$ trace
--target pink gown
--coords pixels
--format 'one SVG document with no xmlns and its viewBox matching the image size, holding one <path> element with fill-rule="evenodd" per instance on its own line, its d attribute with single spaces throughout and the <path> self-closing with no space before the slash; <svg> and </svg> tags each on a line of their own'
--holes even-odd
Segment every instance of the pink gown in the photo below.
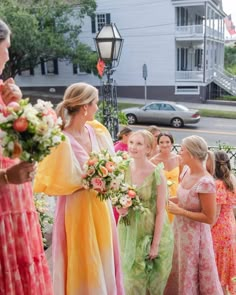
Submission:
<svg viewBox="0 0 236 295">
<path fill-rule="evenodd" d="M 185 217 L 176 215 L 173 226 L 174 234 L 174 252 L 172 264 L 172 268 L 166 287 L 164 294 L 169 295 L 223 295 L 223 293 L 218 276 L 215 260 L 212 241 L 210 225 L 203 223 L 191 220 Z M 180 207 L 190 211 L 201 212 L 201 206 L 198 193 L 214 193 L 215 189 L 214 180 L 208 176 L 204 176 L 190 189 L 184 189 L 180 183 L 177 193 Z"/>
<path fill-rule="evenodd" d="M 50 274 L 44 252 L 40 227 L 37 213 L 35 209 L 33 198 L 32 187 L 31 182 L 19 185 L 1 185 L 0 188 L 0 295 L 49 295 L 53 294 L 52 289 L 52 284 Z M 11 166 L 16 162 L 8 158 L 4 158 L 0 153 L 0 168 L 3 169 Z M 0 104 L 3 104 L 0 99 Z"/>
<path fill-rule="evenodd" d="M 229 291 L 231 295 L 236 295 L 236 281 L 231 279 L 236 278 L 236 243 L 235 239 L 236 235 L 236 226 L 235 219 L 233 211 L 233 207 L 236 203 L 236 194 L 228 190 L 222 180 L 216 180 L 217 200 L 217 204 L 221 205 L 221 210 L 217 221 L 212 228 L 212 233 L 213 243 L 215 254 L 218 271 L 220 279 L 222 286 L 227 286 Z"/>
</svg>

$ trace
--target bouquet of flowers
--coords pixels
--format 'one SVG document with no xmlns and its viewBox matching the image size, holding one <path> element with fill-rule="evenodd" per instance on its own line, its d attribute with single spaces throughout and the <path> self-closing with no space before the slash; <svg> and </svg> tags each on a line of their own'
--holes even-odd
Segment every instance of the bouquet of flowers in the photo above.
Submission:
<svg viewBox="0 0 236 295">
<path fill-rule="evenodd" d="M 45 156 L 49 154 L 51 148 L 61 143 L 65 138 L 59 126 L 61 121 L 56 115 L 55 111 L 52 108 L 51 102 L 40 100 L 39 99 L 35 105 L 30 104 L 28 99 L 23 99 L 18 102 L 12 102 L 5 107 L 0 108 L 0 128 L 2 131 L 0 134 L 0 144 L 3 149 L 3 155 L 12 158 L 19 158 L 24 161 L 41 161 Z"/>
<path fill-rule="evenodd" d="M 84 166 L 84 173 L 82 183 L 85 189 L 92 189 L 98 192 L 97 196 L 102 200 L 106 200 L 117 194 L 120 190 L 120 186 L 124 179 L 124 172 L 128 167 L 129 161 L 128 154 L 124 152 L 119 152 L 114 156 L 110 155 L 107 150 L 104 150 L 99 153 L 91 152 L 88 160 Z"/>
<path fill-rule="evenodd" d="M 137 191 L 135 186 L 132 186 L 125 183 L 120 184 L 120 189 L 118 193 L 119 194 L 114 195 L 111 197 L 112 205 L 118 209 L 122 208 L 127 209 L 127 214 L 124 216 L 120 216 L 120 221 L 124 223 L 126 225 L 130 225 L 130 220 L 129 215 L 131 211 L 140 212 L 142 213 L 145 212 L 145 208 L 144 208 L 139 196 L 138 195 Z"/>
</svg>

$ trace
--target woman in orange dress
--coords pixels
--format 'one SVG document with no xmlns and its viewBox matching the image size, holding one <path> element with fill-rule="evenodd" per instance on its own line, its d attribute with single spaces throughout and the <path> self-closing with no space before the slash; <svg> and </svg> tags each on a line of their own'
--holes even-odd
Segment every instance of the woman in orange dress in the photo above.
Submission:
<svg viewBox="0 0 236 295">
<path fill-rule="evenodd" d="M 0 246 L 0 294 L 9 295 L 52 295 L 52 285 L 49 270 L 44 252 L 40 227 L 37 213 L 34 204 L 32 190 L 32 178 L 31 174 L 34 170 L 34 164 L 19 161 L 18 159 L 14 160 L 4 157 L 0 150 Z M 22 97 L 21 93 L 18 87 L 14 84 L 14 80 L 11 78 L 4 82 L 0 80 L 0 107 L 4 108 L 7 104 L 13 100 L 17 101 Z M 8 27 L 4 22 L 0 20 L 0 75 L 5 65 L 9 58 L 8 51 L 10 44 L 10 31 Z"/>
<path fill-rule="evenodd" d="M 173 136 L 169 133 L 165 132 L 166 133 L 162 132 L 158 135 L 157 139 L 157 143 L 159 147 L 159 153 L 151 159 L 151 162 L 158 166 L 159 162 L 164 164 L 164 173 L 166 177 L 169 193 L 169 197 L 175 197 L 179 181 L 179 176 L 181 168 L 180 158 L 177 154 L 172 151 L 174 142 L 174 140 Z M 169 221 L 172 222 L 174 217 L 172 214 L 168 213 Z"/>
<path fill-rule="evenodd" d="M 235 219 L 233 211 L 233 207 L 236 203 L 236 179 L 231 170 L 230 162 L 227 154 L 223 151 L 217 151 L 215 154 L 215 175 L 217 210 L 217 222 L 213 225 L 211 230 L 215 255 L 220 281 L 225 294 L 236 295 L 236 244 L 235 240 L 236 232 L 236 228 Z"/>
</svg>

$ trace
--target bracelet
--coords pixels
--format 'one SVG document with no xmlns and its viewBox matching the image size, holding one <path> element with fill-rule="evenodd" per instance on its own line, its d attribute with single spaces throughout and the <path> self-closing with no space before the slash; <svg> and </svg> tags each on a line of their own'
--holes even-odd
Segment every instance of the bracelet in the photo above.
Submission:
<svg viewBox="0 0 236 295">
<path fill-rule="evenodd" d="M 184 209 L 184 216 L 187 218 L 189 218 L 189 211 Z"/>
<path fill-rule="evenodd" d="M 7 174 L 7 170 L 6 169 L 3 173 L 3 177 L 5 181 L 6 184 L 9 184 L 9 182 Z"/>
</svg>

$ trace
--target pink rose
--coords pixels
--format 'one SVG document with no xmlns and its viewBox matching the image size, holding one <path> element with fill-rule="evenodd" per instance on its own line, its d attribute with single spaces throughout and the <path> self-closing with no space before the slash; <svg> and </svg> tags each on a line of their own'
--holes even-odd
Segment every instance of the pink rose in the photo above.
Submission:
<svg viewBox="0 0 236 295">
<path fill-rule="evenodd" d="M 95 190 L 99 192 L 101 192 L 105 191 L 105 183 L 102 178 L 98 177 L 96 177 L 92 179 L 91 182 L 92 185 L 94 190 Z"/>
</svg>

